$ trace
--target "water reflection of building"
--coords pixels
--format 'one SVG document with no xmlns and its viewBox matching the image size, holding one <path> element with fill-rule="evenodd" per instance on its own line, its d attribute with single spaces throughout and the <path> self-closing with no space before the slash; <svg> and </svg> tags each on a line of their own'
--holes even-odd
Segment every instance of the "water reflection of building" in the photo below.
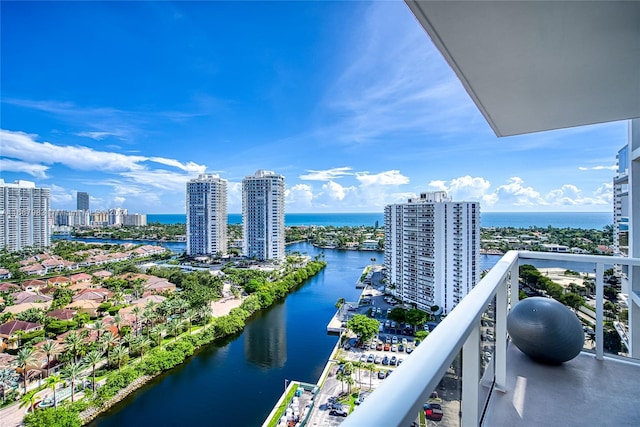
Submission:
<svg viewBox="0 0 640 427">
<path fill-rule="evenodd" d="M 287 359 L 286 338 L 286 310 L 284 304 L 278 304 L 265 314 L 262 322 L 250 322 L 245 329 L 244 336 L 244 350 L 247 361 L 262 368 L 283 367 Z"/>
</svg>

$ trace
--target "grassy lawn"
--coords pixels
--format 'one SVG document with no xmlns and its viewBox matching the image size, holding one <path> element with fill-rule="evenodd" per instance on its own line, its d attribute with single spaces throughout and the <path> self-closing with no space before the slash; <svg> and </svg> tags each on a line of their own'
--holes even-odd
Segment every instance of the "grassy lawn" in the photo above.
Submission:
<svg viewBox="0 0 640 427">
<path fill-rule="evenodd" d="M 277 426 L 279 420 L 284 413 L 286 409 L 294 395 L 298 387 L 294 385 L 289 391 L 281 402 L 273 416 L 269 422 L 268 427 L 273 427 Z"/>
<path fill-rule="evenodd" d="M 419 426 L 422 427 L 426 427 L 426 420 L 425 416 L 424 411 L 419 411 Z"/>
</svg>

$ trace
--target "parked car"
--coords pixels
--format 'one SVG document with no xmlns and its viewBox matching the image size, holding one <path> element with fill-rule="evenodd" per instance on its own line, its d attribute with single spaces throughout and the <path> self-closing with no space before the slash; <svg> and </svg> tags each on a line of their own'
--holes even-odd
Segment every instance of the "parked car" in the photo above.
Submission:
<svg viewBox="0 0 640 427">
<path fill-rule="evenodd" d="M 383 350 L 383 346 L 382 342 L 379 342 L 376 346 L 376 350 L 381 351 Z"/>
<path fill-rule="evenodd" d="M 389 365 L 389 360 L 388 356 L 384 356 L 384 358 L 382 360 L 382 364 L 385 365 Z"/>
<path fill-rule="evenodd" d="M 386 377 L 386 375 L 384 371 L 379 371 L 378 374 L 378 378 L 381 379 L 385 379 Z"/>
<path fill-rule="evenodd" d="M 384 347 L 384 351 L 389 351 L 390 349 L 390 344 L 385 344 Z"/>
<path fill-rule="evenodd" d="M 408 342 L 407 338 L 402 338 L 402 344 L 406 346 L 408 343 Z"/>
<path fill-rule="evenodd" d="M 392 356 L 390 360 L 390 365 L 391 365 L 395 366 L 397 362 L 397 360 L 396 356 Z"/>
<path fill-rule="evenodd" d="M 424 405 L 425 417 L 427 420 L 438 421 L 442 420 L 443 416 L 443 412 L 440 404 L 434 403 L 428 403 Z"/>
<path fill-rule="evenodd" d="M 374 363 L 379 364 L 382 362 L 382 357 L 380 356 L 376 356 L 374 360 Z"/>
<path fill-rule="evenodd" d="M 406 349 L 405 348 L 403 344 L 399 344 L 398 347 L 398 352 L 402 352 Z"/>
<path fill-rule="evenodd" d="M 385 343 L 390 344 L 391 344 L 391 339 L 388 335 L 385 340 Z"/>
<path fill-rule="evenodd" d="M 367 362 L 370 363 L 374 362 L 375 358 L 375 356 L 372 352 L 371 354 L 369 354 L 367 358 Z"/>
<path fill-rule="evenodd" d="M 397 361 L 397 362 L 396 366 L 399 366 L 404 360 L 405 359 L 399 358 Z"/>
<path fill-rule="evenodd" d="M 397 344 L 398 342 L 398 338 L 395 336 L 392 337 L 392 342 L 393 344 Z"/>
<path fill-rule="evenodd" d="M 411 347 L 407 347 L 406 349 L 406 353 L 409 354 L 411 354 L 413 352 L 413 348 Z"/>
<path fill-rule="evenodd" d="M 348 412 L 343 408 L 345 407 L 342 407 L 338 409 L 332 409 L 329 414 L 335 416 L 347 417 L 348 416 Z"/>
<path fill-rule="evenodd" d="M 362 353 L 359 359 L 361 362 L 365 362 L 367 360 L 367 356 L 364 352 L 363 355 Z"/>
<path fill-rule="evenodd" d="M 394 352 L 398 351 L 397 350 L 397 345 L 393 344 L 391 347 L 391 351 Z"/>
</svg>

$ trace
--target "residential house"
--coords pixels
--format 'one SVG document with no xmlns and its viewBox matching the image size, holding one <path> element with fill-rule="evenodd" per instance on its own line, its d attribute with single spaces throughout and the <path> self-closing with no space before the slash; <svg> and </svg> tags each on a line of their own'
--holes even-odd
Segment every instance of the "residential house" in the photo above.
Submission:
<svg viewBox="0 0 640 427">
<path fill-rule="evenodd" d="M 87 300 L 90 301 L 95 301 L 100 303 L 105 302 L 115 294 L 107 289 L 103 288 L 98 288 L 92 289 L 90 288 L 82 290 L 77 293 L 72 297 L 72 301 L 76 302 L 77 301 Z"/>
<path fill-rule="evenodd" d="M 36 309 L 45 310 L 45 311 L 49 309 L 52 303 L 53 302 L 49 301 L 45 302 L 29 302 L 11 305 L 6 307 L 1 313 L 11 313 L 15 315 L 21 313 L 30 309 Z"/>
<path fill-rule="evenodd" d="M 0 292 L 9 292 L 19 290 L 20 288 L 19 286 L 13 283 L 7 282 L 3 282 L 1 283 L 0 284 Z"/>
<path fill-rule="evenodd" d="M 27 280 L 23 282 L 22 283 L 22 287 L 25 291 L 36 292 L 37 292 L 47 287 L 47 283 L 43 280 L 35 279 L 30 279 L 32 280 Z"/>
<path fill-rule="evenodd" d="M 2 345 L 0 350 L 9 349 L 17 349 L 19 345 L 19 332 L 26 333 L 44 329 L 42 324 L 35 323 L 17 320 L 13 320 L 0 325 L 0 337 L 2 340 Z"/>
<path fill-rule="evenodd" d="M 50 311 L 52 312 L 47 313 L 47 317 L 55 318 L 56 319 L 65 321 L 69 320 L 73 320 L 74 317 L 77 312 L 77 310 L 62 308 L 64 309 L 58 309 Z"/>
<path fill-rule="evenodd" d="M 0 268 L 0 279 L 9 279 L 11 278 L 11 274 L 10 270 L 2 268 Z"/>
<path fill-rule="evenodd" d="M 53 300 L 53 298 L 47 295 L 42 295 L 29 291 L 21 291 L 12 294 L 14 300 L 14 304 L 32 303 L 39 302 L 48 302 Z"/>
<path fill-rule="evenodd" d="M 24 266 L 25 267 L 20 267 L 19 271 L 23 272 L 28 275 L 43 275 L 47 273 L 47 269 L 43 266 L 41 264 L 35 263 L 37 264 L 32 264 Z"/>
<path fill-rule="evenodd" d="M 78 300 L 71 303 L 64 307 L 66 309 L 70 309 L 75 310 L 79 313 L 84 313 L 88 314 L 92 318 L 98 317 L 98 309 L 101 304 L 101 302 L 90 300 Z"/>
<path fill-rule="evenodd" d="M 62 286 L 66 286 L 70 284 L 71 284 L 71 279 L 67 277 L 61 276 L 57 276 L 52 278 L 47 279 L 47 283 L 51 286 L 59 287 Z"/>
</svg>

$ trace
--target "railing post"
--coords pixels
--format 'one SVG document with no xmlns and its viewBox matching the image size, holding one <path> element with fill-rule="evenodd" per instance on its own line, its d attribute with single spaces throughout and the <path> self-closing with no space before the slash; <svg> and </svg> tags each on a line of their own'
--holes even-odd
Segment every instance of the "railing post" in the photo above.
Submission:
<svg viewBox="0 0 640 427">
<path fill-rule="evenodd" d="M 478 391 L 480 379 L 480 323 L 472 328 L 470 334 L 463 345 L 462 352 L 462 393 L 461 406 L 462 418 L 461 427 L 471 426 L 476 427 L 479 423 L 479 402 Z"/>
<path fill-rule="evenodd" d="M 604 298 L 604 293 L 603 289 L 604 285 L 604 263 L 596 263 L 596 323 L 595 327 L 596 337 L 596 360 L 603 360 L 604 353 L 603 338 L 604 318 L 603 314 Z"/>
<path fill-rule="evenodd" d="M 494 356 L 495 360 L 495 389 L 502 392 L 506 392 L 506 361 L 507 337 L 506 322 L 508 311 L 508 298 L 509 286 L 506 278 L 497 289 L 496 298 L 495 323 L 496 343 Z M 511 291 L 513 294 L 513 275 L 511 278 Z M 517 286 L 517 278 L 516 283 Z"/>
</svg>

